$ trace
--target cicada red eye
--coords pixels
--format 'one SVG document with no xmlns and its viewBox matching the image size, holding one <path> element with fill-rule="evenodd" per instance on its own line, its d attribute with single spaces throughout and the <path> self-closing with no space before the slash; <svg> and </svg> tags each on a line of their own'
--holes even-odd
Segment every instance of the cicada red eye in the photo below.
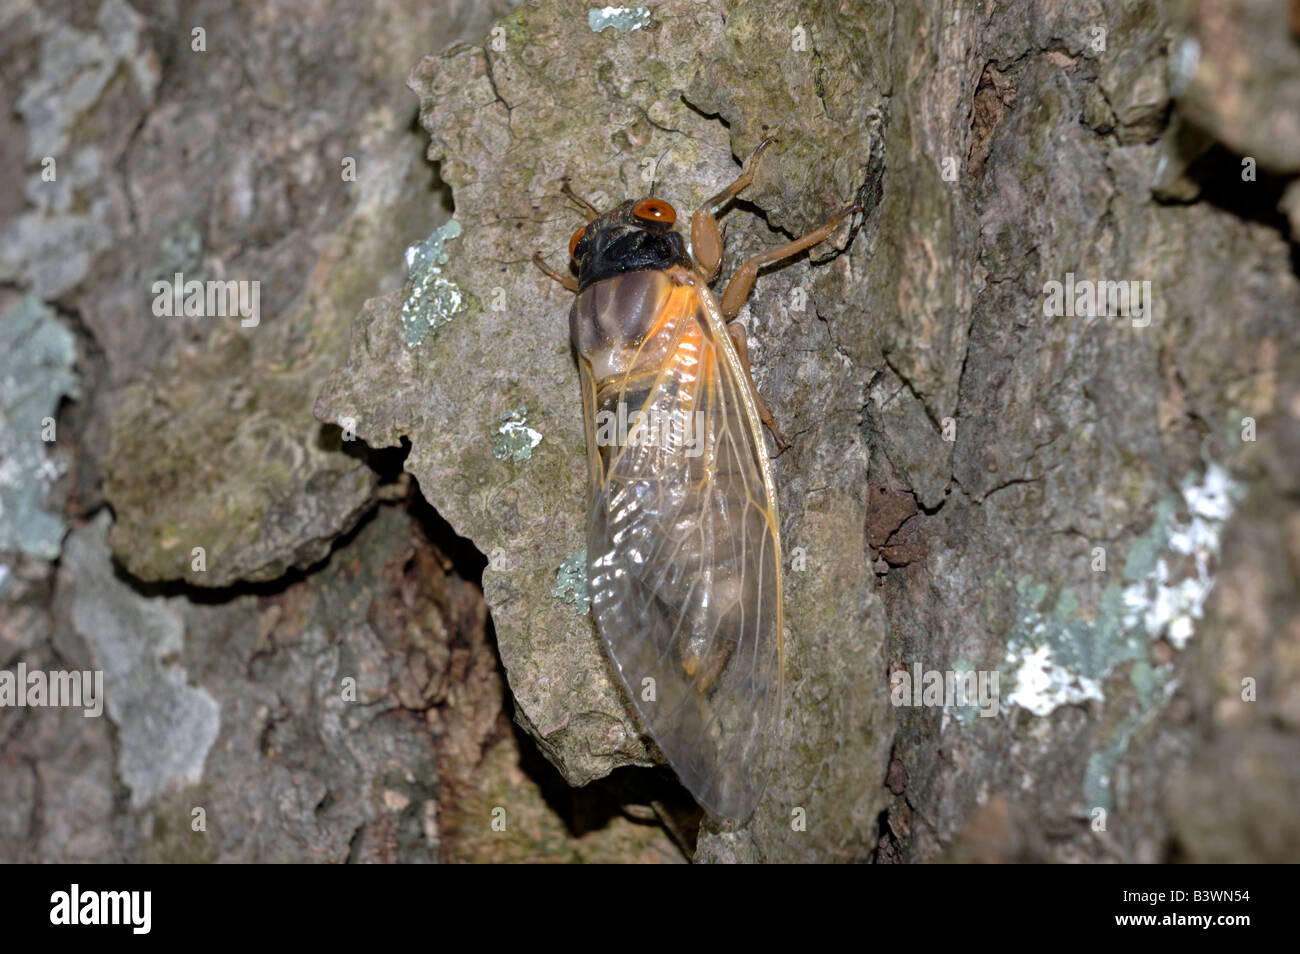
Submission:
<svg viewBox="0 0 1300 954">
<path fill-rule="evenodd" d="M 569 249 L 571 258 L 576 255 L 576 248 L 587 230 L 585 225 L 575 231 L 571 239 Z"/>
<path fill-rule="evenodd" d="M 647 221 L 671 226 L 676 221 L 676 214 L 674 209 L 668 202 L 654 198 L 648 198 L 639 202 L 633 209 L 633 213 L 637 218 Z"/>
</svg>

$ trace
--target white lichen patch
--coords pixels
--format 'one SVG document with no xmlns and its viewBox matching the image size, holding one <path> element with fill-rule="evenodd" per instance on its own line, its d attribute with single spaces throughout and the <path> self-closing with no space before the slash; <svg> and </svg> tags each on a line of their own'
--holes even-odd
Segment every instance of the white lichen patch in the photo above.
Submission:
<svg viewBox="0 0 1300 954">
<path fill-rule="evenodd" d="M 510 460 L 521 462 L 531 458 L 532 450 L 543 440 L 543 434 L 528 426 L 525 407 L 521 405 L 500 415 L 502 423 L 493 431 L 493 455 L 500 460 Z"/>
<path fill-rule="evenodd" d="M 1039 716 L 1045 716 L 1061 705 L 1082 703 L 1090 699 L 1102 701 L 1103 695 L 1100 683 L 1095 679 L 1073 672 L 1053 659 L 1051 647 L 1044 643 L 1021 657 L 1014 653 L 1008 653 L 1008 662 L 1017 666 L 1015 688 L 1005 701 L 1011 705 L 1017 705 Z"/>
<path fill-rule="evenodd" d="M 649 26 L 651 19 L 651 11 L 645 7 L 632 8 L 607 6 L 602 8 L 593 8 L 588 11 L 588 25 L 592 31 L 597 32 L 612 27 L 623 34 Z"/>
<path fill-rule="evenodd" d="M 1219 553 L 1222 530 L 1242 490 L 1219 465 L 1210 463 L 1201 482 L 1185 482 L 1182 494 L 1189 515 L 1187 522 L 1171 521 L 1166 534 L 1166 554 L 1157 558 L 1154 567 L 1141 579 L 1131 583 L 1124 588 L 1125 624 L 1129 626 L 1141 625 L 1152 640 L 1165 636 L 1178 650 L 1185 648 L 1193 633 L 1196 620 L 1201 618 L 1205 603 L 1214 584 L 1213 567 Z M 1190 576 L 1178 577 L 1189 560 L 1193 570 Z"/>
<path fill-rule="evenodd" d="M 1218 464 L 1208 463 L 1203 478 L 1185 480 L 1181 493 L 1187 514 L 1186 521 L 1176 517 L 1176 499 L 1164 500 L 1157 508 L 1153 527 L 1132 545 L 1124 569 L 1125 586 L 1108 585 L 1092 618 L 1084 618 L 1076 593 L 1063 589 L 1050 611 L 1041 610 L 1048 588 L 1025 577 L 1020 583 L 1021 601 L 1020 616 L 1008 644 L 1007 662 L 1014 688 L 1007 701 L 1042 716 L 1061 706 L 1092 700 L 1103 701 L 1102 684 L 1118 664 L 1149 659 L 1151 641 L 1164 638 L 1180 651 L 1188 644 L 1214 583 L 1213 569 L 1220 547 L 1220 536 L 1241 489 Z M 1152 688 L 1145 696 L 1153 700 L 1164 696 Z"/>
<path fill-rule="evenodd" d="M 461 235 L 461 226 L 454 218 L 432 233 L 427 239 L 408 248 L 405 257 L 408 273 L 408 291 L 401 310 L 401 319 L 408 348 L 418 346 L 429 333 L 446 324 L 464 307 L 464 295 L 456 284 L 445 277 L 442 267 L 450 260 L 444 246 L 446 241 Z"/>
<path fill-rule="evenodd" d="M 1019 580 L 1020 608 L 1015 628 L 1008 641 L 1007 662 L 1012 690 L 1006 701 L 1044 717 L 1060 706 L 1090 702 L 1106 704 L 1103 684 L 1122 665 L 1130 666 L 1120 715 L 1100 729 L 1084 775 L 1084 796 L 1090 806 L 1109 806 L 1114 770 L 1135 735 L 1171 696 L 1176 686 L 1174 665 L 1152 666 L 1151 644 L 1162 637 L 1181 650 L 1189 642 L 1214 584 L 1213 572 L 1225 525 L 1242 490 L 1218 464 L 1208 463 L 1202 478 L 1188 477 L 1180 491 L 1187 518 L 1180 518 L 1175 496 L 1160 502 L 1151 529 L 1132 544 L 1123 569 L 1124 584 L 1107 585 L 1098 604 L 1085 614 L 1079 596 L 1068 587 L 1061 590 L 1052 606 L 1045 606 L 1048 587 L 1027 577 Z"/>
</svg>

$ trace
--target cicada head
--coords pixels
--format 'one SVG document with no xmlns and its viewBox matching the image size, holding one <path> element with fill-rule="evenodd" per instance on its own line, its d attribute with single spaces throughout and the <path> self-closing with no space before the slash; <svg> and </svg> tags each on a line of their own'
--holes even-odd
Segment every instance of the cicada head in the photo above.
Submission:
<svg viewBox="0 0 1300 954">
<path fill-rule="evenodd" d="M 570 243 L 570 253 L 577 266 L 580 290 L 604 279 L 630 272 L 652 269 L 661 270 L 676 265 L 692 267 L 682 236 L 673 230 L 676 214 L 672 206 L 662 199 L 649 197 L 628 201 L 596 217 L 575 232 Z"/>
</svg>

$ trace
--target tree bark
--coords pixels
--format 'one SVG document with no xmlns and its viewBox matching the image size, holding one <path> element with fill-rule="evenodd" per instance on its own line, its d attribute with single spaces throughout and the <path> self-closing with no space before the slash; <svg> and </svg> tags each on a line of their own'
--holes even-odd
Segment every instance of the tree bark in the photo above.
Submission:
<svg viewBox="0 0 1300 954">
<path fill-rule="evenodd" d="M 583 3 L 386 3 L 353 21 L 287 1 L 179 17 L 172 8 L 105 0 L 81 9 L 18 4 L 0 32 L 0 149 L 24 184 L 0 200 L 0 538 L 0 668 L 103 670 L 108 685 L 102 719 L 61 708 L 0 707 L 0 860 L 1300 861 L 1300 280 L 1300 5 L 1235 0 L 957 5 L 799 0 L 673 0 L 605 15 Z M 775 136 L 752 185 L 728 212 L 723 280 L 749 255 L 803 234 L 860 195 L 865 216 L 807 254 L 763 272 L 743 313 L 757 385 L 791 447 L 774 459 L 785 554 L 786 686 L 777 769 L 750 824 L 728 831 L 698 816 L 624 701 L 585 608 L 586 453 L 565 293 L 531 264 L 536 250 L 558 269 L 583 215 L 558 189 L 563 178 L 599 207 L 654 193 L 685 213 L 719 190 L 764 137 Z M 158 317 L 153 282 L 184 278 L 259 281 L 262 319 Z M 969 677 L 974 699 L 945 695 Z"/>
</svg>

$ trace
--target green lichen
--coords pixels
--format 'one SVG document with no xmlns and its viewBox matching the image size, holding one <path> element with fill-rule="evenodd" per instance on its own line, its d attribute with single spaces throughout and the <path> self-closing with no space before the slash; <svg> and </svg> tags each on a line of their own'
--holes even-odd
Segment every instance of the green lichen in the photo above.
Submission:
<svg viewBox="0 0 1300 954">
<path fill-rule="evenodd" d="M 1112 786 L 1114 767 L 1124 755 L 1137 732 L 1169 697 L 1174 689 L 1172 665 L 1154 667 L 1145 661 L 1137 661 L 1130 669 L 1129 677 L 1134 693 L 1136 711 L 1128 714 L 1103 734 L 1103 744 L 1089 756 L 1083 783 L 1083 793 L 1086 805 L 1090 808 L 1100 807 L 1109 811 L 1113 805 Z"/>
<path fill-rule="evenodd" d="M 493 453 L 498 460 L 525 461 L 531 458 L 533 449 L 541 442 L 543 435 L 527 425 L 526 408 L 523 404 L 514 409 L 500 414 L 501 423 L 492 433 Z"/>
<path fill-rule="evenodd" d="M 502 19 L 499 23 L 505 28 L 507 39 L 512 43 L 521 43 L 528 36 L 525 22 L 524 11 L 520 9 Z"/>
<path fill-rule="evenodd" d="M 407 249 L 408 287 L 401 311 L 401 319 L 408 347 L 416 347 L 431 333 L 447 323 L 464 308 L 465 298 L 459 287 L 444 276 L 442 267 L 450 259 L 444 248 L 445 241 L 458 237 L 461 233 L 461 226 L 454 218 L 430 234 L 429 238 Z"/>
<path fill-rule="evenodd" d="M 0 551 L 16 551 L 51 560 L 59 556 L 65 525 L 61 517 L 42 508 L 51 484 L 62 474 L 62 465 L 46 452 L 49 446 L 43 439 L 44 421 L 55 417 L 61 396 L 78 394 L 78 378 L 75 371 L 76 347 L 74 336 L 56 319 L 52 310 L 30 295 L 0 318 Z"/>
<path fill-rule="evenodd" d="M 969 727 L 976 723 L 981 716 L 982 710 L 977 697 L 966 697 L 967 705 L 961 705 L 945 706 L 945 716 L 950 715 L 956 719 L 962 726 Z M 965 687 L 966 673 L 976 672 L 978 677 L 978 667 L 968 658 L 958 658 L 953 665 L 957 686 Z"/>
<path fill-rule="evenodd" d="M 591 8 L 588 12 L 588 25 L 592 31 L 599 32 L 611 27 L 621 33 L 631 32 L 649 26 L 651 22 L 651 11 L 645 7 L 632 8 L 607 6 L 602 8 Z"/>
<path fill-rule="evenodd" d="M 561 601 L 572 604 L 585 616 L 589 611 L 590 605 L 587 576 L 587 552 L 585 547 L 572 554 L 562 562 L 556 574 L 556 582 L 551 594 Z"/>
<path fill-rule="evenodd" d="M 201 270 L 203 259 L 203 237 L 193 223 L 184 221 L 161 240 L 159 248 L 159 264 L 154 273 L 156 278 L 170 280 L 176 272 L 186 273 L 190 279 L 207 280 L 207 273 Z"/>
<path fill-rule="evenodd" d="M 1174 514 L 1175 502 L 1174 497 L 1167 497 L 1156 505 L 1155 519 L 1148 533 L 1134 541 L 1128 553 L 1123 572 L 1125 582 L 1134 583 L 1146 578 L 1156 571 L 1159 558 L 1168 543 L 1166 530 Z"/>
</svg>

